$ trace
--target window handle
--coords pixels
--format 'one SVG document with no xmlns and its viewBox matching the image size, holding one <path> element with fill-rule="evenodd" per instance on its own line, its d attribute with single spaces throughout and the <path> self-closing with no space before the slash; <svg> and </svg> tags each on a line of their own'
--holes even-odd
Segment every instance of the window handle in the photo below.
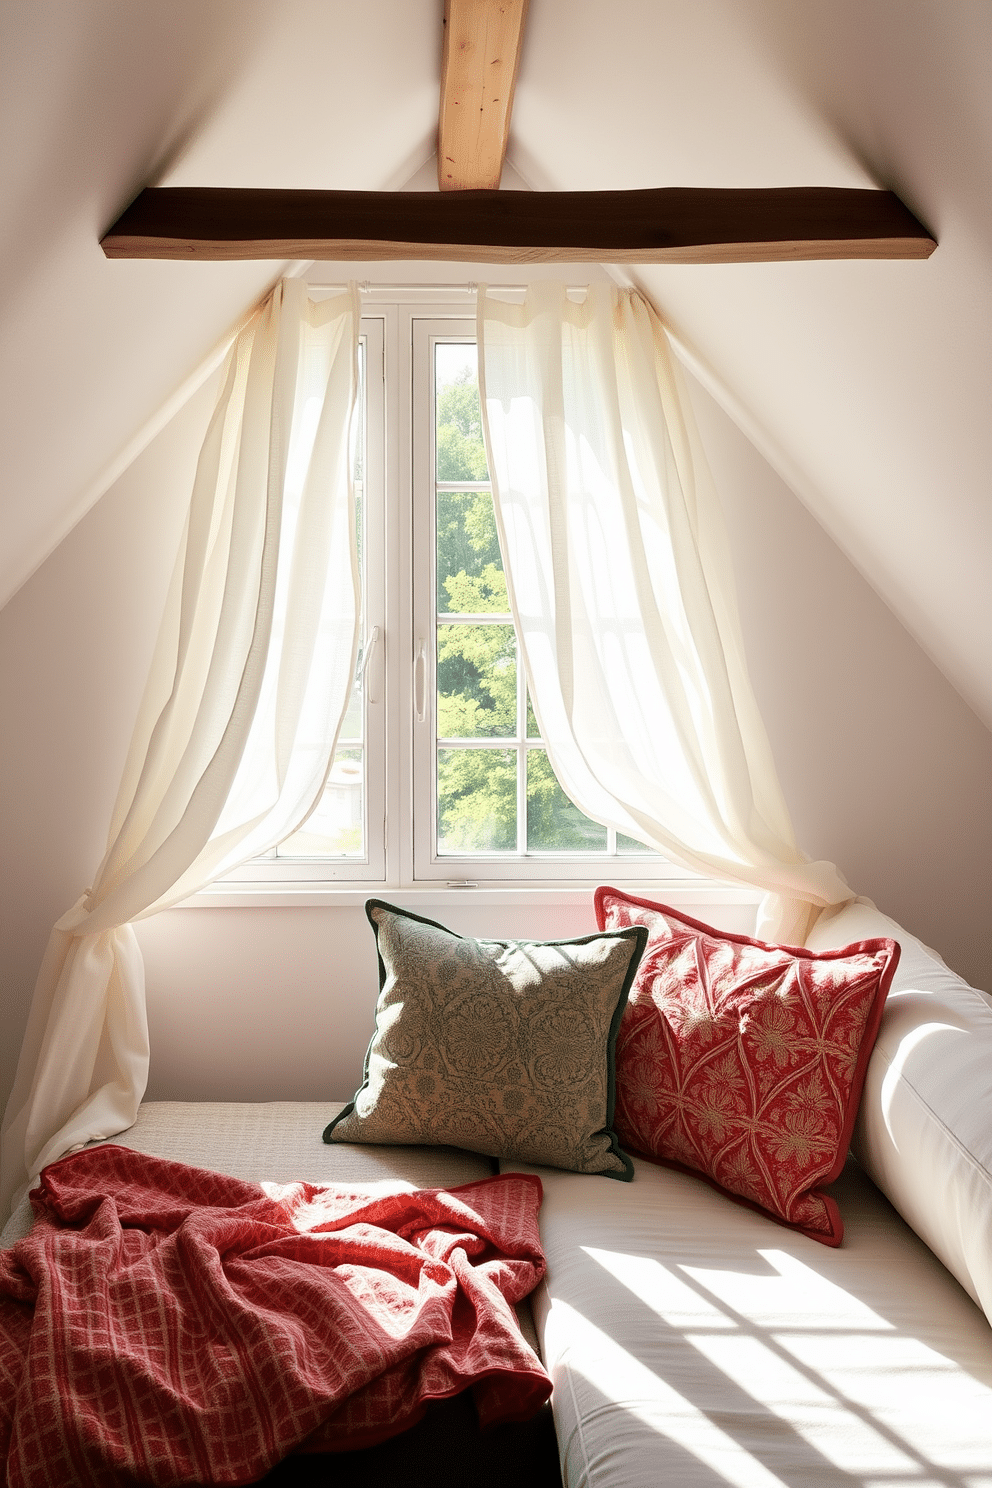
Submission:
<svg viewBox="0 0 992 1488">
<path fill-rule="evenodd" d="M 366 677 L 373 653 L 380 639 L 380 627 L 375 624 L 366 640 L 358 680 L 359 688 L 366 692 L 367 699 L 370 704 L 377 703 L 377 698 L 372 694 L 371 687 L 366 688 Z"/>
<path fill-rule="evenodd" d="M 418 724 L 426 721 L 426 672 L 427 666 L 425 641 L 421 638 L 418 642 L 414 665 L 414 697 L 416 717 Z"/>
</svg>

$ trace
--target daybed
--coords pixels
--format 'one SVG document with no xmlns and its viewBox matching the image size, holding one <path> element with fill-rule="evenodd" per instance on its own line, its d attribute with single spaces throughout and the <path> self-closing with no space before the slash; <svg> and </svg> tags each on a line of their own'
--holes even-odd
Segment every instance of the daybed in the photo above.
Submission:
<svg viewBox="0 0 992 1488">
<path fill-rule="evenodd" d="M 554 1383 L 554 1421 L 565 1488 L 774 1488 L 869 1488 L 992 1488 L 992 1001 L 954 975 L 922 945 L 867 904 L 854 903 L 817 924 L 810 947 L 819 951 L 882 935 L 896 939 L 902 951 L 868 1069 L 851 1161 L 831 1188 L 844 1224 L 843 1242 L 834 1248 L 737 1203 L 688 1173 L 636 1158 L 632 1183 L 512 1161 L 502 1169 L 535 1173 L 544 1185 L 541 1231 L 549 1271 L 532 1299 L 541 1355 Z M 442 1148 L 396 1148 L 319 1142 L 320 1125 L 341 1108 L 293 1104 L 223 1107 L 153 1104 L 117 1142 L 238 1176 L 286 1181 L 451 1185 L 491 1172 L 486 1158 Z M 472 1464 L 436 1445 L 460 1425 L 440 1417 L 419 1463 L 355 1453 L 305 1481 L 390 1483 L 541 1484 L 557 1481 L 547 1459 L 546 1419 L 514 1441 L 494 1437 Z M 29 1223 L 22 1208 L 2 1236 L 8 1245 Z M 396 1160 L 412 1163 L 398 1179 Z"/>
</svg>

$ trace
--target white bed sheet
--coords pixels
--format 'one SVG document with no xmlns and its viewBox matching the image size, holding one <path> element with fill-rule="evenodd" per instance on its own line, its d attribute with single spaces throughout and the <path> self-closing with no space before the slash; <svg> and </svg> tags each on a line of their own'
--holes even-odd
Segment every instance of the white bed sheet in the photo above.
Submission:
<svg viewBox="0 0 992 1488">
<path fill-rule="evenodd" d="M 532 1301 L 545 1363 L 554 1381 L 553 1404 L 566 1488 L 830 1488 L 992 1488 L 992 1331 L 981 1311 L 853 1163 L 834 1189 L 847 1229 L 842 1247 L 832 1250 L 727 1200 L 698 1179 L 640 1161 L 630 1185 L 536 1169 L 546 1186 L 541 1225 L 549 1270 Z"/>
<path fill-rule="evenodd" d="M 322 1131 L 342 1108 L 341 1102 L 290 1102 L 228 1103 L 162 1101 L 144 1103 L 132 1128 L 107 1140 L 149 1154 L 209 1169 L 248 1181 L 339 1183 L 392 1191 L 418 1187 L 452 1187 L 494 1174 L 495 1166 L 490 1159 L 454 1148 L 382 1147 L 323 1143 Z M 28 1232 L 33 1217 L 27 1198 L 16 1209 L 0 1235 L 0 1246 L 8 1246 Z"/>
</svg>

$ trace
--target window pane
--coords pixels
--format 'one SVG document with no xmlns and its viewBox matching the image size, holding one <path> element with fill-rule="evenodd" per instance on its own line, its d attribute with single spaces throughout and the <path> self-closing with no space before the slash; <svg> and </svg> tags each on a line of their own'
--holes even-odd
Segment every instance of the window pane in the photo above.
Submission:
<svg viewBox="0 0 992 1488">
<path fill-rule="evenodd" d="M 437 751 L 438 854 L 516 851 L 516 750 L 448 749 L 442 748 Z"/>
<path fill-rule="evenodd" d="M 442 491 L 437 493 L 436 520 L 437 605 L 439 613 L 507 613 L 509 608 L 491 495 L 487 492 Z"/>
<path fill-rule="evenodd" d="M 512 625 L 490 624 L 452 624 L 437 626 L 437 734 L 439 738 L 516 737 L 516 644 Z"/>
<path fill-rule="evenodd" d="M 363 693 L 360 685 L 355 685 L 352 690 L 339 735 L 340 743 L 356 743 L 362 741 L 363 731 Z"/>
<path fill-rule="evenodd" d="M 529 739 L 541 739 L 540 730 L 532 706 L 528 689 L 527 693 L 526 710 L 526 737 Z"/>
<path fill-rule="evenodd" d="M 565 796 L 553 773 L 546 751 L 533 749 L 527 751 L 527 849 L 536 852 L 605 852 L 607 845 L 607 829 L 587 817 Z"/>
<path fill-rule="evenodd" d="M 483 481 L 489 478 L 484 446 L 477 376 L 477 349 L 474 343 L 438 343 L 435 348 L 436 473 L 438 481 Z"/>
<path fill-rule="evenodd" d="M 652 856 L 658 856 L 654 849 L 636 840 L 618 832 L 616 840 L 618 854 L 644 854 Z"/>
<path fill-rule="evenodd" d="M 364 483 L 357 479 L 354 483 L 355 501 L 355 525 L 359 575 L 359 592 L 360 596 L 364 595 L 365 585 L 365 543 L 364 538 L 365 518 L 364 495 L 365 490 Z"/>
<path fill-rule="evenodd" d="M 363 857 L 364 782 L 363 751 L 358 748 L 338 748 L 321 801 L 302 829 L 282 843 L 277 850 L 279 858 L 316 856 L 331 857 Z"/>
</svg>

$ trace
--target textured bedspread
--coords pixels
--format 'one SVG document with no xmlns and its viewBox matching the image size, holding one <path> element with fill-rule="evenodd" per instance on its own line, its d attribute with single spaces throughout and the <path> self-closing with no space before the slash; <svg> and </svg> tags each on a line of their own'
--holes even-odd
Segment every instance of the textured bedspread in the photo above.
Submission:
<svg viewBox="0 0 992 1488">
<path fill-rule="evenodd" d="M 357 1188 L 254 1184 L 109 1145 L 77 1153 L 48 1168 L 32 1198 L 39 1217 L 30 1235 L 0 1256 L 0 1440 L 9 1488 L 120 1484 L 250 1483 L 290 1451 L 361 1447 L 383 1440 L 416 1421 L 428 1402 L 472 1388 L 482 1424 L 526 1418 L 549 1396 L 550 1380 L 517 1329 L 511 1304 L 529 1292 L 545 1272 L 537 1225 L 541 1182 L 517 1174 L 453 1188 L 374 1196 Z"/>
</svg>

